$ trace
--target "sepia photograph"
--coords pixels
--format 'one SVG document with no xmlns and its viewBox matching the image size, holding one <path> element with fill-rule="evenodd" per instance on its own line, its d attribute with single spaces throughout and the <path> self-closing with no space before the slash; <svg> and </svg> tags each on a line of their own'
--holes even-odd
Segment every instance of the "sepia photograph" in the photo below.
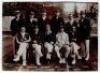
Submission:
<svg viewBox="0 0 100 73">
<path fill-rule="evenodd" d="M 55 71 L 53 72 L 60 71 L 98 71 L 98 8 L 98 2 L 74 2 L 67 1 L 63 2 L 3 2 L 2 5 L 2 65 L 3 71 L 51 71 L 49 72 Z"/>
</svg>

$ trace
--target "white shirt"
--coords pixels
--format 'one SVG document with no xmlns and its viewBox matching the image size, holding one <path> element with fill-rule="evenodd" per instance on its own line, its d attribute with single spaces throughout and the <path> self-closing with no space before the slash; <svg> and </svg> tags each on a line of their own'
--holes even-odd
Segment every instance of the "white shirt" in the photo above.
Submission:
<svg viewBox="0 0 100 73">
<path fill-rule="evenodd" d="M 69 37 L 67 33 L 63 32 L 59 32 L 58 34 L 57 32 L 56 39 L 56 44 L 62 45 L 69 44 Z"/>
</svg>

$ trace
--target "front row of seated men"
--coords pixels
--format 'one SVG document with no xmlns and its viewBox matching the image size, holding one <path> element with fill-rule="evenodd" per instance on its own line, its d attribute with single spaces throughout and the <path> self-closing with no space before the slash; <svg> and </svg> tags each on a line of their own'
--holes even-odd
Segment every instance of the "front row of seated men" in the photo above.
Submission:
<svg viewBox="0 0 100 73">
<path fill-rule="evenodd" d="M 19 45 L 19 46 L 16 57 L 14 59 L 12 59 L 16 62 L 20 60 L 20 57 L 22 57 L 22 65 L 25 66 L 26 66 L 27 63 L 26 58 L 26 54 L 27 50 L 29 47 L 30 41 L 31 43 L 31 44 L 35 51 L 34 54 L 35 52 L 35 56 L 36 64 L 40 66 L 41 64 L 40 59 L 43 55 L 44 57 L 44 52 L 43 54 L 41 50 L 44 48 L 47 50 L 46 59 L 51 60 L 51 58 L 53 50 L 56 52 L 58 59 L 59 57 L 59 62 L 60 64 L 65 63 L 66 63 L 66 60 L 71 53 L 73 60 L 72 59 L 72 64 L 75 64 L 76 62 L 76 57 L 79 59 L 81 59 L 81 56 L 80 56 L 78 51 L 80 48 L 74 40 L 73 42 L 73 39 L 76 39 L 74 38 L 73 37 L 71 42 L 69 42 L 69 38 L 70 38 L 68 34 L 64 31 L 64 27 L 62 26 L 60 27 L 60 31 L 55 35 L 52 33 L 51 28 L 49 24 L 47 24 L 46 27 L 46 31 L 43 37 L 42 33 L 38 33 L 40 32 L 38 26 L 35 26 L 34 29 L 34 33 L 31 38 L 30 36 L 26 31 L 26 29 L 23 25 L 21 28 L 19 33 L 17 33 L 17 35 L 15 37 L 16 40 Z M 65 48 L 65 56 L 63 57 L 61 56 L 60 51 L 62 48 Z M 73 29 L 75 30 L 74 27 Z"/>
</svg>

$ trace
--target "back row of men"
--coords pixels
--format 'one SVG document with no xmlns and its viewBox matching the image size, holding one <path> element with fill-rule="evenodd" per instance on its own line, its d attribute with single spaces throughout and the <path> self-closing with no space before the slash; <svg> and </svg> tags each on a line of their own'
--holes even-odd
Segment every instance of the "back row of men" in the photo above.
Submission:
<svg viewBox="0 0 100 73">
<path fill-rule="evenodd" d="M 11 28 L 12 34 L 15 38 L 18 44 L 19 44 L 19 48 L 17 52 L 16 57 L 15 56 L 14 61 L 19 61 L 19 60 L 22 55 L 23 61 L 23 65 L 26 65 L 26 56 L 27 48 L 28 48 L 31 41 L 32 46 L 35 50 L 36 56 L 36 64 L 41 66 L 40 59 L 43 55 L 42 51 L 41 51 L 43 47 L 47 49 L 47 53 L 46 58 L 49 60 L 51 60 L 51 54 L 53 50 L 54 49 L 56 53 L 58 58 L 59 58 L 59 63 L 66 63 L 65 58 L 68 58 L 69 54 L 71 54 L 73 58 L 72 63 L 73 64 L 77 63 L 76 62 L 76 56 L 78 59 L 82 59 L 80 58 L 84 57 L 86 61 L 87 60 L 89 59 L 89 41 L 91 28 L 90 24 L 90 20 L 89 18 L 85 16 L 85 13 L 81 13 L 79 22 L 78 20 L 77 22 L 70 13 L 69 20 L 66 25 L 64 22 L 64 20 L 60 13 L 60 11 L 57 11 L 55 16 L 50 20 L 48 19 L 47 14 L 46 12 L 43 12 L 41 17 L 40 18 L 36 18 L 35 15 L 35 13 L 33 12 L 30 13 L 29 18 L 28 17 L 26 18 L 23 14 L 22 17 L 20 12 L 17 13 L 15 17 L 12 21 L 11 24 Z M 63 59 L 61 56 L 60 51 L 63 46 L 66 50 L 65 56 Z M 81 42 L 86 47 L 86 51 L 80 46 Z M 79 51 L 80 47 L 83 52 L 82 56 L 80 56 Z"/>
</svg>

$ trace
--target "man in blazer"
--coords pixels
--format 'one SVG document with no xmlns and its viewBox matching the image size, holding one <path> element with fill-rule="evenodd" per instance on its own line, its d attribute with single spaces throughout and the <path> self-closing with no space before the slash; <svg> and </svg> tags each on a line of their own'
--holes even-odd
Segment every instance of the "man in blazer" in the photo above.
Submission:
<svg viewBox="0 0 100 73">
<path fill-rule="evenodd" d="M 90 49 L 89 45 L 90 47 L 90 34 L 91 30 L 90 19 L 85 16 L 85 12 L 84 14 L 82 11 L 80 21 L 79 22 L 80 26 L 78 32 L 79 30 L 79 40 L 82 41 L 80 42 L 84 44 L 84 48 L 85 46 L 86 48 L 85 47 L 86 51 L 82 48 L 83 50 L 83 57 L 85 57 L 85 60 L 89 60 L 90 55 L 89 51 L 90 53 L 89 49 Z"/>
<path fill-rule="evenodd" d="M 61 15 L 60 11 L 57 11 L 55 16 L 51 19 L 50 24 L 51 22 L 51 28 L 54 34 L 55 33 L 56 34 L 60 29 L 61 28 L 59 27 L 64 25 L 64 20 L 62 16 Z"/>
</svg>

